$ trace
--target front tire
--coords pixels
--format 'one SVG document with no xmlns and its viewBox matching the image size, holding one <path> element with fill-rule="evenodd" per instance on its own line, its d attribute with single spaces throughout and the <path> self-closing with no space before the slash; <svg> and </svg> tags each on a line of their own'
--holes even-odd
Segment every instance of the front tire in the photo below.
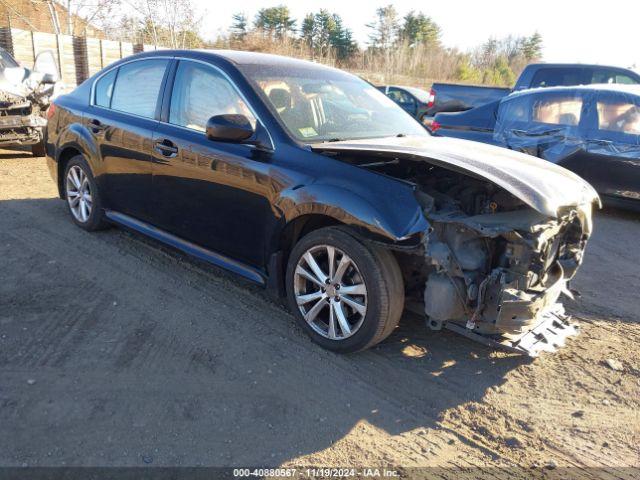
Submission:
<svg viewBox="0 0 640 480">
<path fill-rule="evenodd" d="M 287 264 L 286 281 L 288 303 L 298 322 L 314 342 L 327 349 L 342 353 L 354 352 L 366 349 L 378 343 L 388 336 L 398 324 L 404 307 L 404 287 L 400 270 L 396 260 L 389 251 L 363 242 L 341 227 L 327 227 L 315 231 L 303 237 L 293 248 Z"/>
<path fill-rule="evenodd" d="M 87 162 L 81 155 L 77 155 L 69 160 L 65 168 L 64 179 L 64 191 L 68 206 L 72 219 L 76 225 L 88 231 L 93 231 L 105 228 L 106 224 L 100 196 L 97 185 Z"/>
</svg>

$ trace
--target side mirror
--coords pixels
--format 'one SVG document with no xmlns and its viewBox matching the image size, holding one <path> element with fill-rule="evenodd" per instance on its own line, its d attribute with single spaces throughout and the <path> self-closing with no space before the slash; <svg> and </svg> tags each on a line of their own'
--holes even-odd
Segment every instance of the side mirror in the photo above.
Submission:
<svg viewBox="0 0 640 480">
<path fill-rule="evenodd" d="M 238 114 L 224 114 L 211 117 L 207 122 L 206 127 L 206 137 L 211 140 L 236 143 L 240 143 L 247 140 L 254 135 L 255 131 L 253 127 L 245 115 Z"/>
<path fill-rule="evenodd" d="M 53 51 L 47 50 L 39 53 L 36 57 L 34 62 L 33 71 L 42 74 L 42 83 L 56 83 L 59 79 L 59 74 L 58 67 Z"/>
</svg>

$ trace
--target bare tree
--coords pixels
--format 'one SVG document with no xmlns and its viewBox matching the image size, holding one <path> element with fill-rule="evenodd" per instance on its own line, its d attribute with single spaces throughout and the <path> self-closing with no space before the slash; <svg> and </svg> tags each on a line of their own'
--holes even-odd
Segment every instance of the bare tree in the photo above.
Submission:
<svg viewBox="0 0 640 480">
<path fill-rule="evenodd" d="M 138 33 L 142 41 L 149 41 L 156 45 L 160 45 L 175 48 L 193 48 L 199 46 L 202 42 L 198 33 L 202 17 L 196 17 L 194 7 L 191 0 L 122 0 L 133 12 L 138 24 Z"/>
<path fill-rule="evenodd" d="M 86 25 L 92 26 L 99 30 L 107 30 L 114 18 L 119 12 L 121 5 L 121 0 L 58 0 L 66 9 L 68 13 L 67 18 L 66 33 L 73 35 L 85 34 Z"/>
</svg>

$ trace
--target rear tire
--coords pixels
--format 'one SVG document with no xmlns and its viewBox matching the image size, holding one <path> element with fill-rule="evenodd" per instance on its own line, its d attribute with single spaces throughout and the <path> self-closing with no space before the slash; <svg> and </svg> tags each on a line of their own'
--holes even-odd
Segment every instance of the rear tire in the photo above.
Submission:
<svg viewBox="0 0 640 480">
<path fill-rule="evenodd" d="M 363 242 L 343 227 L 325 227 L 305 235 L 294 247 L 287 263 L 286 286 L 288 303 L 298 322 L 313 341 L 326 349 L 342 353 L 354 352 L 366 349 L 378 343 L 388 336 L 398 324 L 404 307 L 404 286 L 399 266 L 392 253 L 379 247 Z M 329 258 L 333 258 L 333 267 L 329 267 Z M 340 269 L 343 263 L 349 265 Z"/>
<path fill-rule="evenodd" d="M 88 164 L 81 154 L 71 158 L 65 167 L 63 182 L 65 196 L 71 217 L 75 224 L 87 231 L 93 231 L 102 229 L 108 226 L 104 218 L 104 214 L 100 194 L 96 183 Z"/>
</svg>

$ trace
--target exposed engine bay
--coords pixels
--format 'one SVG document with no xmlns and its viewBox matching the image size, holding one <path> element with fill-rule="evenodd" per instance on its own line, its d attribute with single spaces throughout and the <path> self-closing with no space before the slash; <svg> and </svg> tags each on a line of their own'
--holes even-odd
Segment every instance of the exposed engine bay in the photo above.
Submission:
<svg viewBox="0 0 640 480">
<path fill-rule="evenodd" d="M 484 343 L 502 346 L 536 356 L 542 351 L 552 351 L 563 345 L 566 337 L 578 333 L 565 314 L 559 298 L 562 293 L 573 296 L 568 284 L 582 262 L 583 253 L 591 231 L 591 203 L 565 208 L 554 218 L 537 211 L 504 189 L 487 180 L 428 163 L 400 157 L 384 158 L 374 161 L 359 154 L 340 155 L 341 159 L 412 184 L 418 202 L 430 227 L 423 233 L 420 247 L 397 255 L 402 268 L 408 297 L 421 302 L 428 326 L 435 331 L 445 327 Z"/>
<path fill-rule="evenodd" d="M 50 52 L 43 52 L 37 59 L 33 70 L 21 67 L 15 61 L 7 52 L 2 51 L 0 56 L 1 60 L 0 65 L 0 146 L 7 147 L 25 145 L 33 145 L 34 153 L 43 154 L 44 129 L 46 122 L 45 114 L 53 98 L 57 95 L 60 85 L 57 79 L 57 67 L 54 60 L 43 58 L 49 56 Z M 47 68 L 51 69 L 53 73 L 46 73 L 34 70 L 38 63 L 47 63 Z"/>
</svg>

